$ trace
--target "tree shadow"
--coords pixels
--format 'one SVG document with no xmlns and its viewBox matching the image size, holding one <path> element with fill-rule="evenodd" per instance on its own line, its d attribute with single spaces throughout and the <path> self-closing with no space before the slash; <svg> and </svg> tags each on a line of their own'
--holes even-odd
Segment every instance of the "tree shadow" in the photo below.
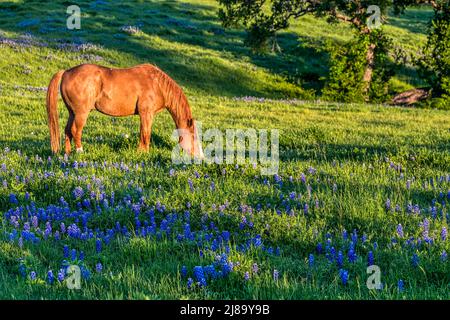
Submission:
<svg viewBox="0 0 450 320">
<path fill-rule="evenodd" d="M 413 33 L 422 34 L 426 34 L 429 26 L 429 23 L 434 15 L 433 9 L 424 10 L 424 6 L 421 7 L 415 7 L 406 9 L 404 13 L 400 15 L 394 15 L 392 11 L 388 23 L 388 24 L 408 31 Z"/>
</svg>

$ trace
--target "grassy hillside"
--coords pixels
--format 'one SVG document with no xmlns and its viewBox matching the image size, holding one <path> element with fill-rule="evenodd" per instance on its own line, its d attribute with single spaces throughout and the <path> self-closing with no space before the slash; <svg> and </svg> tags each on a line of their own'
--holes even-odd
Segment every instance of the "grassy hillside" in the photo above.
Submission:
<svg viewBox="0 0 450 320">
<path fill-rule="evenodd" d="M 238 298 L 307 299 L 410 299 L 414 298 L 449 299 L 450 279 L 448 227 L 450 195 L 450 113 L 442 111 L 400 108 L 375 105 L 353 105 L 294 100 L 308 96 L 307 90 L 320 88 L 327 69 L 327 54 L 320 49 L 325 40 L 340 42 L 349 38 L 346 25 L 330 27 L 326 22 L 305 16 L 279 37 L 283 54 L 255 55 L 242 45 L 244 34 L 238 30 L 221 30 L 214 1 L 183 1 L 80 1 L 83 14 L 81 31 L 68 31 L 65 26 L 67 2 L 0 1 L 0 216 L 0 298 L 65 299 L 85 298 L 96 299 L 234 299 Z M 86 61 L 117 67 L 146 62 L 156 63 L 182 85 L 188 96 L 196 119 L 201 121 L 204 129 L 251 128 L 280 130 L 280 170 L 276 176 L 261 176 L 259 167 L 226 165 L 172 165 L 171 158 L 173 124 L 168 113 L 159 114 L 153 126 L 152 149 L 148 154 L 136 152 L 139 123 L 136 117 L 114 119 L 92 112 L 84 132 L 84 153 L 67 156 L 50 154 L 45 108 L 45 89 L 54 72 Z M 424 40 L 424 29 L 431 11 L 411 8 L 406 15 L 391 19 L 387 28 L 400 46 L 413 53 Z M 82 266 L 82 290 L 68 290 L 62 280 L 66 264 Z M 382 291 L 366 288 L 367 264 L 377 264 L 381 270 Z M 399 89 L 418 84 L 414 68 L 406 68 L 394 81 Z M 203 267 L 207 286 L 200 286 L 198 267 Z M 131 34 L 120 30 L 125 26 L 138 26 L 141 31 Z M 61 129 L 68 114 L 60 102 Z M 259 100 L 245 96 L 267 97 Z M 55 280 L 49 281 L 50 269 Z"/>
<path fill-rule="evenodd" d="M 20 1 L 2 1 L 0 13 L 2 37 L 17 39 L 19 43 L 34 42 L 40 46 L 33 49 L 25 56 L 14 54 L 18 48 L 12 48 L 4 53 L 10 59 L 2 61 L 1 69 L 3 82 L 23 84 L 23 71 L 28 74 L 26 85 L 47 86 L 48 79 L 41 77 L 41 71 L 51 73 L 58 69 L 84 62 L 98 62 L 105 65 L 126 66 L 144 62 L 155 63 L 171 75 L 192 93 L 224 96 L 251 95 L 271 97 L 310 97 L 296 85 L 301 84 L 305 89 L 321 90 L 328 68 L 328 55 L 325 50 L 325 42 L 332 41 L 338 45 L 352 37 L 350 28 L 347 24 L 330 25 L 324 20 L 306 16 L 294 22 L 292 28 L 280 34 L 279 38 L 282 54 L 253 55 L 243 44 L 244 32 L 237 30 L 223 30 L 217 16 L 216 1 L 135 1 L 131 2 L 91 1 L 79 2 L 82 13 L 82 30 L 67 30 L 66 25 L 66 2 L 43 4 L 39 1 L 27 1 L 26 6 Z M 397 46 L 409 53 L 417 52 L 426 39 L 425 32 L 433 11 L 424 8 L 408 9 L 406 14 L 398 17 L 392 16 L 386 28 Z M 394 89 L 400 90 L 419 83 L 413 67 L 407 65 L 393 81 Z M 131 35 L 120 30 L 127 26 L 135 26 L 140 32 Z M 55 48 L 63 48 L 63 54 L 52 55 Z M 20 39 L 26 33 L 32 33 L 32 38 Z M 79 46 L 83 44 L 95 44 L 95 46 Z"/>
</svg>

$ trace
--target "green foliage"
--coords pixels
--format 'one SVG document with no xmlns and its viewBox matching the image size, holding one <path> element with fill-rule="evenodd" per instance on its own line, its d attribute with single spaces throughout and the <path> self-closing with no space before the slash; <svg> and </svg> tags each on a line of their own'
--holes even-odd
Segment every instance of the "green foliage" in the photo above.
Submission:
<svg viewBox="0 0 450 320">
<path fill-rule="evenodd" d="M 428 39 L 426 46 L 424 47 L 422 56 L 418 61 L 422 74 L 429 84 L 433 89 L 433 95 L 440 98 L 434 104 L 438 106 L 445 105 L 450 103 L 450 2 L 448 0 L 435 10 L 435 15 L 431 23 Z"/>
<path fill-rule="evenodd" d="M 331 56 L 331 65 L 327 83 L 322 93 L 324 99 L 329 101 L 352 102 L 364 102 L 363 85 L 364 87 L 362 80 L 366 64 L 365 56 L 367 52 L 367 46 L 364 38 L 358 38 L 358 39 L 341 46 L 331 45 L 329 48 Z"/>
<path fill-rule="evenodd" d="M 331 65 L 328 80 L 323 92 L 324 99 L 332 101 L 349 102 L 362 102 L 368 100 L 374 102 L 383 102 L 388 100 L 388 84 L 389 80 L 393 74 L 393 65 L 390 61 L 389 56 L 389 51 L 392 41 L 380 30 L 376 30 L 368 34 L 358 34 L 355 39 L 340 47 L 333 46 L 329 46 L 331 55 Z M 370 45 L 375 45 L 374 53 L 373 72 L 372 78 L 369 84 L 364 83 L 363 78 L 365 72 L 368 66 L 367 56 Z"/>
</svg>

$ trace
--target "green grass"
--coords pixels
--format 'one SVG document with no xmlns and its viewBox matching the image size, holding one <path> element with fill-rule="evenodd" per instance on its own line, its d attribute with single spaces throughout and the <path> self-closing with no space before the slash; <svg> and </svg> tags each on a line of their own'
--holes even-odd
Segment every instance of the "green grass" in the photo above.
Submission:
<svg viewBox="0 0 450 320">
<path fill-rule="evenodd" d="M 320 51 L 321 44 L 328 39 L 338 42 L 348 39 L 348 28 L 341 25 L 332 28 L 322 20 L 304 17 L 279 36 L 283 54 L 255 55 L 242 45 L 244 34 L 238 30 L 220 32 L 215 1 L 126 1 L 90 9 L 87 1 L 80 1 L 83 12 L 82 30 L 65 31 L 66 3 L 46 4 L 30 1 L 0 2 L 3 37 L 18 39 L 27 31 L 33 32 L 35 43 L 26 48 L 0 45 L 0 183 L 0 212 L 3 216 L 0 235 L 0 298 L 7 299 L 398 299 L 449 299 L 450 269 L 448 260 L 442 262 L 441 253 L 450 251 L 449 240 L 440 239 L 441 228 L 448 227 L 450 148 L 450 116 L 448 112 L 377 105 L 357 105 L 275 99 L 308 97 L 307 89 L 319 88 L 327 67 L 327 54 Z M 119 67 L 148 62 L 157 64 L 183 86 L 190 100 L 195 118 L 202 122 L 203 128 L 259 128 L 280 130 L 280 185 L 273 176 L 265 177 L 251 165 L 209 165 L 175 166 L 171 162 L 173 124 L 168 113 L 159 114 L 153 126 L 152 148 L 149 154 L 136 152 L 139 123 L 136 117 L 114 119 L 92 112 L 84 132 L 84 154 L 73 154 L 68 159 L 50 154 L 45 109 L 45 91 L 32 90 L 46 85 L 57 70 L 92 60 L 95 56 L 101 57 L 100 64 Z M 227 278 L 209 281 L 206 288 L 187 289 L 187 280 L 180 275 L 182 266 L 187 266 L 191 278 L 194 266 L 205 266 L 214 261 L 216 253 L 190 241 L 177 242 L 175 233 L 183 233 L 183 222 L 173 225 L 174 237 L 115 237 L 97 254 L 94 239 L 83 241 L 63 236 L 61 240 L 43 239 L 37 244 L 26 242 L 20 249 L 17 239 L 8 241 L 13 228 L 7 216 L 20 205 L 26 213 L 33 203 L 38 209 L 58 204 L 63 196 L 72 211 L 77 211 L 78 201 L 72 194 L 76 187 L 92 190 L 96 198 L 114 193 L 118 210 L 105 209 L 89 218 L 88 228 L 104 230 L 113 228 L 117 220 L 133 233 L 135 226 L 133 210 L 122 199 L 128 195 L 135 204 L 143 196 L 144 205 L 139 218 L 148 220 L 147 211 L 159 203 L 167 206 L 164 213 L 155 211 L 157 226 L 172 211 L 182 217 L 190 202 L 191 230 L 200 233 L 213 221 L 219 231 L 231 231 L 229 260 L 239 263 Z M 84 265 L 92 272 L 92 278 L 82 281 L 82 290 L 68 290 L 63 283 L 45 284 L 47 270 L 59 271 L 63 258 L 63 245 L 85 253 Z M 425 39 L 424 30 L 430 11 L 414 8 L 404 16 L 393 19 L 387 29 L 405 49 L 413 52 Z M 339 277 L 339 267 L 315 251 L 319 242 L 325 247 L 328 232 L 333 236 L 332 245 L 338 251 L 344 248 L 344 269 L 349 270 L 349 284 L 343 285 Z M 368 251 L 374 252 L 375 264 L 381 268 L 383 289 L 372 291 L 365 286 Z M 358 229 L 357 261 L 351 264 L 347 258 L 349 240 L 342 240 L 343 229 L 350 233 Z M 254 247 L 242 253 L 238 248 L 249 238 L 261 235 L 264 246 L 281 249 L 279 255 Z M 97 45 L 83 52 L 58 49 L 58 41 L 72 42 L 80 40 Z M 429 234 L 434 244 L 407 245 L 407 238 L 422 238 L 424 218 L 430 220 Z M 396 79 L 399 88 L 418 84 L 414 69 L 408 69 Z M 144 21 L 141 34 L 129 35 L 118 30 L 125 25 L 135 25 Z M 16 26 L 21 21 L 33 18 L 52 21 L 25 28 Z M 240 100 L 232 97 L 250 95 L 272 98 L 260 102 Z M 255 224 L 242 230 L 238 226 L 244 216 Z M 24 261 L 28 274 L 25 279 L 19 273 L 20 258 Z M 61 129 L 68 114 L 60 102 Z M 408 213 L 408 204 L 417 205 L 421 213 Z M 308 265 L 308 254 L 315 254 L 314 268 Z M 31 270 L 37 271 L 38 279 L 32 282 L 28 275 Z M 94 271 L 97 262 L 104 264 L 101 275 Z M 403 292 L 398 291 L 397 282 L 401 279 L 406 284 Z M 395 230 L 402 224 L 405 235 L 401 239 Z M 410 261 L 416 253 L 420 264 L 415 268 Z M 9 202 L 12 193 L 18 197 L 19 205 Z M 277 282 L 272 278 L 275 268 L 281 274 Z M 243 213 L 241 208 L 246 205 L 252 208 L 252 213 Z M 169 18 L 176 18 L 185 25 L 174 25 Z M 59 221 L 52 221 L 53 232 L 59 229 Z M 253 263 L 258 263 L 258 273 L 252 273 Z M 288 200 L 292 192 L 296 192 L 297 200 Z M 392 210 L 386 210 L 387 198 L 391 203 Z M 188 179 L 193 182 L 194 192 L 189 189 Z M 244 281 L 245 271 L 250 273 L 250 280 Z M 304 204 L 309 206 L 308 214 L 304 214 Z M 75 221 L 65 218 L 66 226 Z M 221 214 L 218 206 L 226 206 Z M 293 211 L 285 212 L 288 204 Z"/>
</svg>

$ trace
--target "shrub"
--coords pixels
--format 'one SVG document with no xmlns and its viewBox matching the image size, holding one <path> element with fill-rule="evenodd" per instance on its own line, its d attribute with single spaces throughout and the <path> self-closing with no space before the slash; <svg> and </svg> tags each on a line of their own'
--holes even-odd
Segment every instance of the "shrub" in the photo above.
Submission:
<svg viewBox="0 0 450 320">
<path fill-rule="evenodd" d="M 331 62 L 330 71 L 326 86 L 323 91 L 323 97 L 328 100 L 334 100 L 342 102 L 362 102 L 366 101 L 377 102 L 383 102 L 389 100 L 388 91 L 388 83 L 393 74 L 393 64 L 389 59 L 389 51 L 392 46 L 392 41 L 380 30 L 376 30 L 366 34 L 360 33 L 355 40 L 351 41 L 343 46 L 335 46 L 330 47 Z M 365 88 L 367 84 L 363 81 L 365 71 L 368 66 L 367 55 L 370 44 L 375 46 L 372 80 L 369 83 L 369 88 Z"/>
</svg>

